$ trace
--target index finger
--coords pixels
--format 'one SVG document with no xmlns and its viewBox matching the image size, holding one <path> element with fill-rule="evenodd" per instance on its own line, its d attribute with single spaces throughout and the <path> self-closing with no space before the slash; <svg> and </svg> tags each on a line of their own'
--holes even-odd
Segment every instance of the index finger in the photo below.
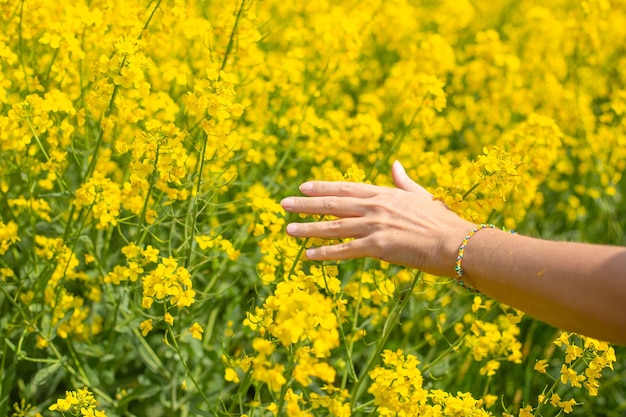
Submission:
<svg viewBox="0 0 626 417">
<path fill-rule="evenodd" d="M 347 182 L 337 181 L 333 182 L 327 181 L 309 181 L 300 185 L 299 189 L 304 194 L 310 196 L 331 196 L 344 197 L 367 198 L 373 197 L 381 192 L 381 190 L 387 188 L 370 184 L 351 182 Z"/>
</svg>

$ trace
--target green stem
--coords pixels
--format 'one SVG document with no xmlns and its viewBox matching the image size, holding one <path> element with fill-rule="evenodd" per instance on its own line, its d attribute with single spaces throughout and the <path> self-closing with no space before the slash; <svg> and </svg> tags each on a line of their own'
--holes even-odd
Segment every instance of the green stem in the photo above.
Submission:
<svg viewBox="0 0 626 417">
<path fill-rule="evenodd" d="M 143 205 L 139 223 L 137 228 L 136 243 L 139 246 L 145 237 L 147 230 L 142 233 L 142 229 L 145 221 L 146 214 L 156 179 L 158 175 L 158 164 L 160 147 L 157 146 L 154 162 L 152 176 L 150 182 Z"/>
<path fill-rule="evenodd" d="M 541 416 L 540 412 L 544 405 L 548 402 L 550 397 L 557 387 L 560 382 L 561 382 L 560 378 L 555 378 L 555 379 L 551 387 L 550 387 L 545 395 L 545 399 L 542 403 L 538 404 L 537 408 L 534 413 L 534 416 Z M 573 368 L 583 360 L 583 358 L 582 357 L 573 362 L 570 367 Z"/>
<path fill-rule="evenodd" d="M 383 162 L 387 162 L 390 156 L 395 153 L 400 146 L 406 134 L 412 129 L 415 124 L 415 121 L 423 106 L 424 99 L 418 108 L 417 108 L 412 116 L 411 121 L 401 130 L 399 134 L 394 140 L 384 158 L 380 158 L 376 160 L 369 173 L 367 174 L 366 179 L 374 182 L 379 172 L 375 172 L 379 165 Z"/>
<path fill-rule="evenodd" d="M 469 330 L 467 330 L 453 343 L 443 352 L 434 359 L 425 364 L 424 365 L 421 370 L 422 374 L 425 374 L 430 368 L 438 363 L 442 359 L 446 357 L 449 353 L 457 348 L 469 333 Z"/>
<path fill-rule="evenodd" d="M 95 168 L 97 162 L 97 158 L 103 139 L 104 135 L 102 127 L 102 121 L 109 118 L 114 106 L 115 99 L 118 93 L 119 89 L 119 85 L 115 85 L 108 104 L 106 109 L 103 115 L 100 120 L 100 124 L 97 138 L 96 143 L 91 159 L 84 177 L 83 181 L 87 181 L 92 175 Z M 126 58 L 124 58 L 121 63 L 119 73 L 120 73 L 126 62 Z"/>
<path fill-rule="evenodd" d="M 268 185 L 273 186 L 277 184 L 277 179 L 283 167 L 286 162 L 291 156 L 298 142 L 299 136 L 292 136 L 288 146 L 284 151 L 282 156 L 278 163 L 277 163 L 270 181 Z M 305 112 L 301 113 L 305 115 Z"/>
<path fill-rule="evenodd" d="M 191 228 L 187 227 L 186 230 L 190 230 L 191 235 L 188 240 L 188 251 L 185 265 L 188 269 L 191 264 L 193 256 L 194 238 L 195 238 L 197 217 L 198 215 L 200 194 L 202 182 L 202 178 L 204 170 L 206 153 L 208 141 L 208 134 L 205 134 L 200 159 L 199 169 L 197 173 L 198 178 L 197 180 L 195 196 L 191 199 L 191 203 L 193 206 L 193 212 L 191 220 Z M 226 65 L 228 57 L 231 53 L 234 42 L 234 40 L 241 16 L 242 16 L 246 0 L 242 0 L 237 12 L 236 18 L 232 28 L 224 57 L 220 67 L 220 71 L 224 69 Z M 219 80 L 221 75 L 217 75 Z"/>
<path fill-rule="evenodd" d="M 191 264 L 193 255 L 194 240 L 196 231 L 196 225 L 199 207 L 199 203 L 202 181 L 202 177 L 204 169 L 206 152 L 208 141 L 208 134 L 204 134 L 204 138 L 203 145 L 200 157 L 199 169 L 196 176 L 198 176 L 195 195 L 191 198 L 190 203 L 193 207 L 193 213 L 191 219 L 191 229 L 186 225 L 186 231 L 190 231 L 191 235 L 188 239 L 188 250 L 185 267 L 189 268 Z"/>
<path fill-rule="evenodd" d="M 66 344 L 71 357 L 78 372 L 81 376 L 82 380 L 86 382 L 87 386 L 91 387 L 91 383 L 89 378 L 86 373 L 80 361 L 77 356 L 71 341 L 68 339 L 66 339 Z"/>
<path fill-rule="evenodd" d="M 380 355 L 385 347 L 388 339 L 399 322 L 399 318 L 401 314 L 411 298 L 415 286 L 421 276 L 422 272 L 418 270 L 415 274 L 409 286 L 401 296 L 401 299 L 395 305 L 391 313 L 388 317 L 383 328 L 383 332 L 382 336 L 379 340 L 375 350 L 368 360 L 351 392 L 351 398 L 350 407 L 351 411 L 355 408 L 356 402 L 362 391 L 367 376 L 379 360 Z"/>
<path fill-rule="evenodd" d="M 26 115 L 26 119 L 29 129 L 31 133 L 35 139 L 40 149 L 44 156 L 47 163 L 51 162 L 50 161 L 50 157 L 47 152 L 39 136 L 34 129 L 34 128 L 30 119 L 30 112 L 31 111 L 27 110 Z M 65 181 L 61 176 L 57 176 L 56 181 L 60 184 L 62 189 L 66 191 L 70 191 L 70 188 Z"/>
<path fill-rule="evenodd" d="M 480 184 L 480 182 L 479 182 L 477 183 L 476 183 L 467 191 L 463 194 L 462 199 L 463 200 L 465 200 Z"/>
<path fill-rule="evenodd" d="M 81 385 L 88 386 L 90 390 L 97 394 L 99 398 L 105 400 L 103 401 L 115 407 L 117 402 L 107 394 L 98 388 L 90 385 L 89 379 L 83 379 L 82 375 L 77 373 L 72 366 L 68 366 L 65 362 L 62 361 L 63 357 L 57 348 L 52 342 L 48 346 L 53 352 L 58 359 L 62 364 L 64 369 L 70 374 L 76 378 L 81 381 Z"/>
<path fill-rule="evenodd" d="M 298 262 L 299 262 L 307 244 L 310 238 L 306 238 L 300 246 L 300 247 L 287 276 L 287 277 L 291 277 L 294 273 Z"/>
<path fill-rule="evenodd" d="M 352 354 L 352 352 L 354 345 L 354 339 L 348 340 L 344 331 L 343 326 L 341 326 L 341 316 L 336 303 L 334 309 L 339 325 L 338 326 L 342 345 L 345 346 L 345 350 L 348 364 L 342 382 L 342 387 L 344 387 L 347 381 L 347 377 L 350 376 L 354 380 L 358 379 L 354 365 Z M 327 281 L 325 266 L 323 264 L 322 270 L 326 291 L 330 294 Z M 356 322 L 358 318 L 358 302 L 357 305 L 357 313 L 353 322 L 352 334 L 354 334 L 356 329 Z M 335 296 L 332 301 L 336 301 Z"/>
<path fill-rule="evenodd" d="M 294 347 L 292 344 L 289 361 L 285 374 L 286 375 L 290 376 L 290 379 L 282 386 L 280 394 L 279 402 L 277 408 L 276 416 L 280 417 L 284 406 L 285 400 L 285 396 L 288 389 L 291 385 L 293 381 L 293 377 L 292 376 L 296 361 L 295 358 L 295 354 L 299 347 L 299 343 Z"/>
<path fill-rule="evenodd" d="M 25 84 L 28 92 L 28 76 L 24 59 L 24 48 L 23 41 L 24 41 L 22 32 L 23 20 L 23 12 L 24 4 L 25 0 L 22 0 L 20 5 L 19 20 L 20 18 L 18 29 L 18 35 L 19 55 L 20 61 L 24 75 Z"/>
<path fill-rule="evenodd" d="M 156 12 L 156 11 L 160 6 L 162 0 L 158 0 L 150 15 L 147 20 L 138 37 L 138 40 L 140 40 L 147 29 Z"/>
<path fill-rule="evenodd" d="M 239 8 L 237 12 L 236 18 L 231 32 L 223 60 L 220 67 L 220 71 L 224 69 L 227 63 L 228 56 L 231 54 L 232 49 L 237 28 L 244 9 L 245 1 L 247 0 L 242 0 Z M 218 74 L 218 80 L 220 79 Z"/>
<path fill-rule="evenodd" d="M 54 354 L 58 362 L 62 365 L 64 370 L 79 380 L 80 380 L 83 385 L 89 386 L 89 379 L 82 373 L 77 373 L 74 367 L 70 366 L 64 361 L 64 357 L 59 351 L 54 343 L 49 343 L 48 347 Z M 45 339 L 43 333 L 36 323 L 32 321 L 22 308 L 10 295 L 2 285 L 0 285 L 0 290 L 5 296 L 17 311 L 23 318 L 26 325 L 34 331 L 34 333 L 39 335 Z M 94 393 L 98 393 L 99 397 L 103 398 L 108 404 L 115 404 L 115 401 L 105 393 L 98 389 L 93 387 L 90 387 Z M 15 356 L 23 359 L 18 351 Z"/>
<path fill-rule="evenodd" d="M 58 55 L 59 48 L 56 48 L 54 52 L 53 56 L 49 64 L 44 77 L 46 83 L 50 82 L 49 81 L 50 74 L 54 63 Z"/>
<path fill-rule="evenodd" d="M 38 135 L 35 131 L 30 119 L 30 112 L 28 109 L 26 112 L 26 120 L 30 130 L 38 145 L 45 158 L 46 162 L 50 162 L 50 158 L 44 146 Z"/>
<path fill-rule="evenodd" d="M 196 389 L 200 394 L 211 411 L 215 414 L 215 411 L 211 402 L 206 395 L 204 391 L 200 386 L 194 375 L 188 365 L 181 351 L 178 343 L 174 334 L 172 326 L 168 324 L 168 329 L 172 336 L 171 338 L 173 346 L 185 369 Z"/>
<path fill-rule="evenodd" d="M 119 89 L 119 85 L 115 85 L 106 109 L 101 118 L 95 147 L 90 161 L 84 176 L 82 180 L 81 185 L 88 181 L 91 177 L 95 168 L 99 151 L 103 141 L 104 134 L 102 128 L 102 121 L 110 117 Z M 137 39 L 142 39 L 143 34 L 147 29 L 159 6 L 162 0 L 158 0 Z M 73 220 L 73 216 L 75 211 L 75 206 L 72 205 L 64 233 L 64 242 L 69 236 Z M 118 74 L 121 74 L 121 70 L 125 67 L 127 57 L 125 56 L 122 60 L 119 69 Z M 20 35 L 21 33 L 21 19 L 20 21 Z M 22 8 L 23 6 L 24 0 L 22 0 Z"/>
<path fill-rule="evenodd" d="M 166 379 L 171 379 L 172 375 L 165 365 L 163 363 L 160 358 L 150 345 L 141 334 L 137 328 L 133 328 L 132 331 L 136 338 L 145 350 L 145 351 L 149 356 L 153 363 L 146 362 L 147 365 L 156 372 L 157 371 L 161 373 Z M 123 317 L 128 320 L 130 314 Z"/>
<path fill-rule="evenodd" d="M 275 167 L 271 178 L 268 182 L 268 188 L 272 193 L 276 189 L 270 189 L 269 187 L 274 187 L 277 183 L 277 179 L 284 165 L 291 156 L 296 147 L 298 140 L 304 138 L 301 136 L 293 135 L 288 145 L 281 158 Z M 307 113 L 307 109 L 315 102 L 315 98 L 312 94 L 306 103 L 302 107 L 302 109 L 299 113 L 303 115 L 298 124 L 298 131 L 302 130 L 300 129 Z M 326 73 L 330 65 L 327 63 L 321 74 L 317 88 L 320 92 L 327 82 L 329 78 L 325 78 Z"/>
</svg>

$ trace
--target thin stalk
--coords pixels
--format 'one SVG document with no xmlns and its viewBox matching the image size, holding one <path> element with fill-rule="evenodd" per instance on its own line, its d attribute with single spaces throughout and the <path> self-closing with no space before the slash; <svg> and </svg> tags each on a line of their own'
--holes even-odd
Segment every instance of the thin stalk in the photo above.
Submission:
<svg viewBox="0 0 626 417">
<path fill-rule="evenodd" d="M 66 344 L 74 365 L 78 371 L 84 381 L 86 381 L 88 386 L 92 386 L 90 380 L 85 371 L 80 361 L 77 356 L 74 348 L 70 340 L 66 340 Z"/>
<path fill-rule="evenodd" d="M 341 324 L 341 318 L 339 313 L 339 309 L 335 303 L 334 310 L 339 324 L 338 326 L 341 340 L 343 345 L 346 347 L 345 350 L 347 357 L 348 366 L 346 368 L 346 373 L 344 373 L 344 377 L 342 383 L 342 387 L 344 387 L 348 374 L 355 380 L 358 379 L 354 365 L 352 357 L 352 351 L 354 344 L 354 339 L 348 341 L 345 333 Z M 328 287 L 328 285 L 325 267 L 323 264 L 322 271 L 326 291 L 330 294 L 331 293 Z M 353 331 L 355 330 L 354 325 L 356 323 L 356 319 L 353 325 Z M 333 301 L 336 301 L 336 297 L 333 297 Z"/>
<path fill-rule="evenodd" d="M 40 149 L 44 156 L 47 163 L 51 162 L 50 161 L 50 157 L 46 150 L 44 145 L 39 136 L 34 129 L 30 119 L 30 113 L 28 110 L 26 113 L 26 120 L 29 127 L 31 133 L 35 139 Z M 65 190 L 69 192 L 70 188 L 65 181 L 61 176 L 57 176 L 57 181 L 61 186 Z"/>
<path fill-rule="evenodd" d="M 469 330 L 467 330 L 453 343 L 444 351 L 434 359 L 429 361 L 423 366 L 421 370 L 422 374 L 426 374 L 431 367 L 436 364 L 442 359 L 446 357 L 449 353 L 455 350 L 469 333 Z"/>
<path fill-rule="evenodd" d="M 220 71 L 224 69 L 226 65 L 228 57 L 231 53 L 237 28 L 242 14 L 244 9 L 245 1 L 247 0 L 242 0 L 236 16 L 232 31 L 231 31 L 229 39 L 225 53 L 220 67 Z M 218 79 L 219 81 L 219 74 Z"/>
<path fill-rule="evenodd" d="M 102 128 L 102 121 L 109 118 L 114 106 L 115 99 L 117 96 L 119 89 L 119 85 L 115 85 L 108 104 L 106 109 L 100 121 L 100 127 L 93 154 L 84 177 L 84 181 L 88 180 L 92 175 L 96 165 L 97 161 L 97 157 L 103 140 L 104 134 Z M 121 63 L 119 73 L 120 73 L 126 62 L 126 58 L 124 58 Z"/>
<path fill-rule="evenodd" d="M 162 0 L 158 0 L 150 15 L 147 20 L 138 37 L 138 40 L 140 40 L 147 29 L 156 12 L 156 11 L 160 6 Z"/>
<path fill-rule="evenodd" d="M 290 157 L 295 149 L 299 139 L 303 139 L 301 136 L 293 135 L 286 150 L 283 153 L 281 158 L 275 167 L 269 183 L 268 187 L 277 185 L 277 179 L 281 171 L 283 166 Z M 304 121 L 307 110 L 315 102 L 315 98 L 312 94 L 306 103 L 302 107 L 301 114 L 303 115 L 298 124 L 298 132 L 301 126 Z M 328 80 L 327 78 L 322 77 L 318 80 L 319 82 L 317 89 L 321 91 Z M 320 74 L 324 77 L 329 68 L 329 64 L 327 63 L 324 69 Z"/>
<path fill-rule="evenodd" d="M 59 48 L 55 49 L 53 56 L 49 64 L 44 77 L 46 83 L 50 82 L 49 81 L 51 71 L 54 63 L 58 55 Z"/>
<path fill-rule="evenodd" d="M 82 384 L 88 387 L 93 392 L 98 395 L 99 399 L 104 399 L 104 402 L 110 404 L 114 407 L 116 406 L 117 402 L 107 394 L 105 392 L 94 386 L 91 386 L 90 379 L 84 379 L 83 376 L 77 373 L 72 366 L 68 366 L 62 361 L 63 357 L 54 344 L 50 343 L 48 346 L 53 352 L 58 359 L 64 364 L 63 366 L 66 371 L 77 379 L 81 380 Z"/>
<path fill-rule="evenodd" d="M 191 264 L 193 255 L 193 243 L 196 231 L 196 225 L 199 208 L 198 202 L 202 183 L 202 177 L 204 170 L 206 153 L 208 141 L 208 136 L 206 133 L 205 136 L 200 157 L 200 165 L 197 173 L 198 177 L 195 196 L 192 197 L 191 202 L 193 205 L 193 212 L 191 220 L 191 235 L 188 240 L 189 244 L 189 248 L 185 264 L 186 268 L 189 268 Z M 242 16 L 246 0 L 242 0 L 237 12 L 236 18 L 232 28 L 224 57 L 220 67 L 220 71 L 224 69 L 226 65 L 228 57 L 231 53 L 235 37 L 241 16 Z M 220 79 L 220 75 L 218 75 L 218 80 Z M 185 230 L 189 230 L 188 226 Z"/>
<path fill-rule="evenodd" d="M 405 291 L 405 293 L 399 302 L 395 304 L 394 308 L 384 324 L 382 337 L 379 339 L 375 350 L 368 360 L 358 380 L 351 391 L 351 396 L 350 409 L 354 409 L 358 398 L 369 373 L 378 361 L 381 354 L 391 334 L 399 322 L 399 318 L 411 297 L 415 286 L 421 276 L 422 272 L 420 271 L 415 273 L 410 285 Z"/>
<path fill-rule="evenodd" d="M 293 381 L 293 377 L 288 381 L 284 384 L 281 389 L 279 401 L 277 408 L 276 416 L 281 416 L 282 411 L 284 407 L 285 400 L 285 396 L 288 389 L 291 385 Z M 290 354 L 289 362 L 285 371 L 285 375 L 292 375 L 294 367 L 296 362 L 295 357 L 295 353 L 299 347 L 298 344 L 294 349 L 293 345 Z"/>
<path fill-rule="evenodd" d="M 136 244 L 139 246 L 145 237 L 147 230 L 142 233 L 142 228 L 144 224 L 148 207 L 152 193 L 156 180 L 158 173 L 158 164 L 160 147 L 157 146 L 154 162 L 152 176 L 150 182 L 143 205 L 139 223 L 137 227 Z"/>
<path fill-rule="evenodd" d="M 549 400 L 549 398 L 555 390 L 560 382 L 561 382 L 560 378 L 554 378 L 554 381 L 551 387 L 550 387 L 545 395 L 545 398 L 543 402 L 539 404 L 533 415 L 536 416 L 541 416 L 540 412 L 543 407 Z M 571 365 L 572 369 L 573 368 L 580 363 L 583 359 L 582 356 L 575 361 Z M 546 374 L 550 376 L 552 375 Z"/>
<path fill-rule="evenodd" d="M 64 361 L 64 356 L 59 351 L 54 343 L 50 343 L 48 346 L 53 353 L 57 360 L 62 365 L 64 370 L 79 380 L 86 386 L 89 386 L 92 391 L 96 393 L 108 403 L 114 405 L 115 401 L 107 394 L 97 388 L 90 386 L 90 381 L 89 380 L 84 373 L 77 373 L 75 369 Z M 28 315 L 24 311 L 20 305 L 13 299 L 3 286 L 0 285 L 0 290 L 5 296 L 16 310 L 24 319 L 25 324 L 29 327 L 33 329 L 35 333 L 43 337 L 43 333 L 36 323 L 30 320 Z M 17 351 L 15 356 L 25 359 Z"/>
<path fill-rule="evenodd" d="M 100 126 L 94 150 L 91 159 L 84 176 L 82 183 L 86 182 L 92 175 L 96 165 L 99 151 L 103 141 L 102 121 L 110 117 L 119 89 L 119 85 L 115 85 L 108 104 L 107 107 L 100 120 Z M 75 211 L 75 206 L 72 205 L 64 233 L 63 240 L 65 241 L 69 236 Z M 142 38 L 143 34 L 147 29 L 159 6 L 162 0 L 158 0 L 138 37 L 138 40 Z M 120 65 L 118 73 L 120 74 L 126 63 L 126 57 L 124 57 Z M 21 44 L 21 12 L 20 10 L 20 42 Z M 78 217 L 81 218 L 82 210 Z M 22 9 L 23 7 L 24 0 L 22 0 Z M 20 44 L 20 51 L 22 49 Z"/>
<path fill-rule="evenodd" d="M 20 4 L 19 20 L 18 31 L 18 35 L 19 55 L 20 61 L 24 75 L 25 84 L 28 91 L 28 76 L 24 59 L 24 50 L 23 41 L 24 41 L 22 32 L 23 20 L 23 12 L 24 4 L 25 0 L 22 0 Z"/>
<path fill-rule="evenodd" d="M 200 394 L 211 411 L 211 412 L 216 413 L 211 402 L 206 395 L 196 379 L 183 356 L 175 336 L 173 330 L 172 326 L 168 324 L 168 330 L 172 335 L 171 339 L 173 343 L 172 346 L 173 346 L 185 369 L 196 389 Z"/>
<path fill-rule="evenodd" d="M 193 205 L 193 212 L 191 220 L 191 228 L 187 227 L 185 229 L 190 231 L 191 235 L 188 240 L 188 251 L 185 265 L 186 269 L 190 267 L 192 260 L 194 241 L 196 230 L 196 225 L 199 208 L 198 202 L 201 190 L 202 180 L 202 176 L 204 169 L 206 152 L 208 141 L 208 134 L 205 134 L 203 145 L 200 157 L 199 171 L 197 173 L 198 176 L 195 195 L 192 196 L 190 200 L 190 205 Z"/>
</svg>

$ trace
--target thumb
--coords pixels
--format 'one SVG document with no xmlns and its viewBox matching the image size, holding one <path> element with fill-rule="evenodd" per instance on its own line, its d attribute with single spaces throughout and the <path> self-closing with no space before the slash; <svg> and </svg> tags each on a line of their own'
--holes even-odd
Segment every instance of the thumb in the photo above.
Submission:
<svg viewBox="0 0 626 417">
<path fill-rule="evenodd" d="M 430 194 L 427 190 L 412 180 L 407 174 L 404 168 L 399 161 L 396 160 L 392 166 L 392 176 L 394 183 L 397 187 L 406 191 L 413 192 Z"/>
</svg>

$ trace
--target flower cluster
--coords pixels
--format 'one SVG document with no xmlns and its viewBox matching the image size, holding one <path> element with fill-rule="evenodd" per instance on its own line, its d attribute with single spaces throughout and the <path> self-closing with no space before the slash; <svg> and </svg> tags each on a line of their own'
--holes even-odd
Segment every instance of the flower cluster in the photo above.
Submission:
<svg viewBox="0 0 626 417">
<path fill-rule="evenodd" d="M 471 395 L 462 393 L 455 396 L 440 390 L 428 390 L 423 387 L 423 378 L 418 367 L 419 362 L 414 355 L 404 355 L 402 350 L 395 351 L 387 350 L 382 355 L 383 365 L 376 368 L 369 373 L 373 382 L 368 390 L 374 397 L 374 402 L 377 412 L 382 416 L 398 415 L 409 416 L 413 415 L 436 416 L 442 415 L 451 416 L 486 416 L 491 415 L 482 408 L 482 401 L 474 399 Z"/>
<path fill-rule="evenodd" d="M 87 388 L 83 388 L 75 391 L 67 391 L 65 398 L 58 399 L 57 402 L 49 407 L 50 411 L 68 412 L 76 416 L 87 417 L 106 417 L 106 413 L 101 410 L 96 410 L 97 402 L 92 393 Z"/>
<path fill-rule="evenodd" d="M 76 190 L 75 206 L 79 208 L 84 207 L 88 207 L 94 218 L 98 220 L 96 228 L 101 229 L 117 225 L 122 197 L 119 185 L 104 176 L 99 172 L 95 172 L 93 176 L 84 184 Z"/>
<path fill-rule="evenodd" d="M 194 303 L 195 292 L 192 288 L 192 283 L 189 272 L 185 267 L 178 265 L 178 263 L 174 258 L 168 257 L 160 260 L 155 269 L 143 277 L 142 283 L 143 287 L 143 297 L 142 306 L 148 310 L 154 301 L 169 301 L 171 305 L 180 308 L 187 307 Z"/>
<path fill-rule="evenodd" d="M 626 228 L 620 214 L 626 211 L 626 74 L 622 46 L 626 41 L 626 6 L 605 0 L 511 1 L 472 2 L 468 0 L 416 1 L 354 0 L 307 2 L 293 0 L 149 1 L 78 0 L 73 2 L 0 1 L 0 338 L 1 375 L 0 415 L 30 415 L 43 412 L 69 389 L 93 387 L 104 411 L 76 405 L 81 389 L 58 403 L 56 410 L 68 414 L 157 415 L 183 414 L 277 416 L 400 414 L 480 415 L 484 413 L 547 416 L 568 412 L 608 414 L 616 408 L 612 391 L 626 390 L 618 348 L 570 334 L 554 339 L 554 329 L 490 300 L 463 292 L 446 277 L 435 277 L 371 259 L 316 264 L 305 259 L 305 248 L 340 241 L 288 238 L 283 227 L 293 220 L 278 203 L 306 180 L 354 181 L 391 186 L 389 163 L 399 159 L 413 178 L 464 218 L 547 238 L 623 244 Z M 602 389 L 607 376 L 614 384 Z"/>
<path fill-rule="evenodd" d="M 9 250 L 10 246 L 19 240 L 18 231 L 18 225 L 14 222 L 10 222 L 7 224 L 0 222 L 0 255 L 5 254 Z"/>
<path fill-rule="evenodd" d="M 547 359 L 540 359 L 535 363 L 534 370 L 542 374 L 550 374 L 552 370 L 558 371 L 559 376 L 555 377 L 556 383 L 551 387 L 539 395 L 537 409 L 541 409 L 546 404 L 550 404 L 553 408 L 561 409 L 566 413 L 572 412 L 575 405 L 581 405 L 573 398 L 564 401 L 561 397 L 565 391 L 566 385 L 575 388 L 585 388 L 591 396 L 598 396 L 599 378 L 601 378 L 603 369 L 608 368 L 613 369 L 613 365 L 616 360 L 614 348 L 604 342 L 599 341 L 592 338 L 561 332 L 553 343 L 560 348 L 565 358 L 560 362 L 560 367 L 551 365 L 554 361 Z M 533 406 L 526 406 L 528 412 L 533 411 Z"/>
</svg>

